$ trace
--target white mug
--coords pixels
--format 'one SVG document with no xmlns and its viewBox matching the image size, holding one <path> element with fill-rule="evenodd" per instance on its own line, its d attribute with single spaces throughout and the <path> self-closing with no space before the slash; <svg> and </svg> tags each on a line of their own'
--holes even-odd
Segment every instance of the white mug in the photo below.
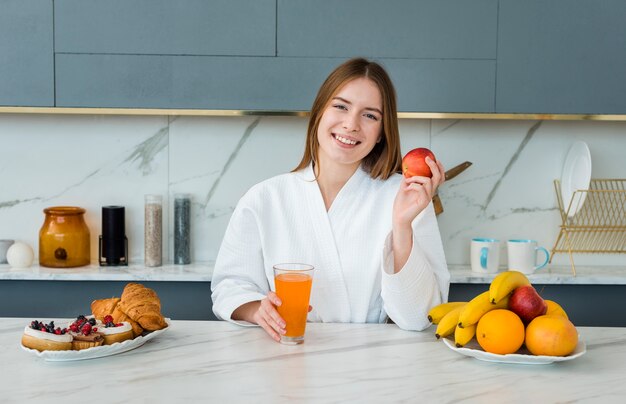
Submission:
<svg viewBox="0 0 626 404">
<path fill-rule="evenodd" d="M 486 274 L 487 273 L 496 273 L 499 267 L 500 253 L 500 244 L 499 240 L 487 238 L 473 238 L 471 241 L 471 269 L 473 272 Z"/>
<path fill-rule="evenodd" d="M 533 272 L 546 266 L 550 256 L 548 251 L 543 247 L 537 247 L 537 241 L 533 240 L 516 239 L 507 241 L 508 262 L 509 270 L 515 270 L 527 274 L 532 274 Z M 542 251 L 545 255 L 545 260 L 540 265 L 536 265 L 537 257 L 537 251 Z"/>
</svg>

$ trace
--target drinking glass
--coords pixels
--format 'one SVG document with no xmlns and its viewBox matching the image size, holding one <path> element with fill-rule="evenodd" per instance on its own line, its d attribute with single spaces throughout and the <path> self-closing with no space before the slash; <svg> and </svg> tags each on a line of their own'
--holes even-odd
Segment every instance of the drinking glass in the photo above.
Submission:
<svg viewBox="0 0 626 404">
<path fill-rule="evenodd" d="M 286 323 L 286 334 L 281 336 L 281 343 L 289 345 L 303 344 L 306 325 L 314 268 L 312 265 L 296 263 L 285 263 L 273 265 L 276 293 L 283 303 L 277 307 L 277 311 Z"/>
</svg>

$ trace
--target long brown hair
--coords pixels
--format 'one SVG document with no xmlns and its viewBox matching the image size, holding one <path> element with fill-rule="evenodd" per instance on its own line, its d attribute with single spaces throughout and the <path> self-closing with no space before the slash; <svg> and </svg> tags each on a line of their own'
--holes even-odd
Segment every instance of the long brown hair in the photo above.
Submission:
<svg viewBox="0 0 626 404">
<path fill-rule="evenodd" d="M 397 118 L 396 95 L 391 79 L 380 64 L 361 58 L 354 58 L 343 63 L 330 73 L 320 88 L 311 109 L 304 153 L 301 161 L 294 171 L 300 170 L 312 163 L 317 165 L 319 145 L 317 138 L 317 132 L 322 115 L 335 94 L 348 82 L 358 78 L 367 78 L 376 84 L 381 94 L 383 107 L 381 140 L 363 160 L 360 166 L 373 178 L 387 179 L 394 173 L 401 172 L 401 160 L 400 141 Z"/>
</svg>

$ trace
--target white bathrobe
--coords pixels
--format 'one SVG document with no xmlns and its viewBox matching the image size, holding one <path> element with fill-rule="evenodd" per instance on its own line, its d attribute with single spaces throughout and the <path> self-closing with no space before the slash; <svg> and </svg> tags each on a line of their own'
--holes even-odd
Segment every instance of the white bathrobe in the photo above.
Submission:
<svg viewBox="0 0 626 404">
<path fill-rule="evenodd" d="M 308 321 L 370 323 L 385 322 L 388 316 L 401 328 L 420 331 L 428 326 L 427 312 L 433 306 L 447 300 L 449 284 L 449 277 L 438 226 L 432 203 L 413 221 L 413 246 L 407 263 L 397 274 L 393 273 L 393 252 L 391 246 L 392 209 L 402 176 L 397 173 L 385 181 L 372 179 L 365 171 L 358 169 L 341 190 L 327 212 L 319 187 L 310 165 L 306 170 L 277 176 L 255 185 L 242 197 L 233 213 L 216 260 L 212 282 L 213 311 L 218 318 L 231 321 L 232 312 L 244 303 L 263 299 L 270 290 L 275 291 L 272 268 L 274 264 L 292 262 L 311 264 L 315 269 L 310 303 L 313 309 L 308 316 Z"/>
</svg>

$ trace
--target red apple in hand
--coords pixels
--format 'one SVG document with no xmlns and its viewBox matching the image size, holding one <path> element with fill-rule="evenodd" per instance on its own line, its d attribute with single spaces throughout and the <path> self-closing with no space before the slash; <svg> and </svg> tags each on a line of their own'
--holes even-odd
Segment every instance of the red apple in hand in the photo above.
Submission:
<svg viewBox="0 0 626 404">
<path fill-rule="evenodd" d="M 547 313 L 547 305 L 545 302 L 537 292 L 533 286 L 529 285 L 527 285 L 516 288 L 509 299 L 508 308 L 519 316 L 526 325 L 536 317 Z"/>
<path fill-rule="evenodd" d="M 404 157 L 402 161 L 402 171 L 405 177 L 408 178 L 415 176 L 432 177 L 432 173 L 430 168 L 424 159 L 428 156 L 434 161 L 436 161 L 435 156 L 428 148 L 417 148 L 408 152 Z"/>
</svg>

